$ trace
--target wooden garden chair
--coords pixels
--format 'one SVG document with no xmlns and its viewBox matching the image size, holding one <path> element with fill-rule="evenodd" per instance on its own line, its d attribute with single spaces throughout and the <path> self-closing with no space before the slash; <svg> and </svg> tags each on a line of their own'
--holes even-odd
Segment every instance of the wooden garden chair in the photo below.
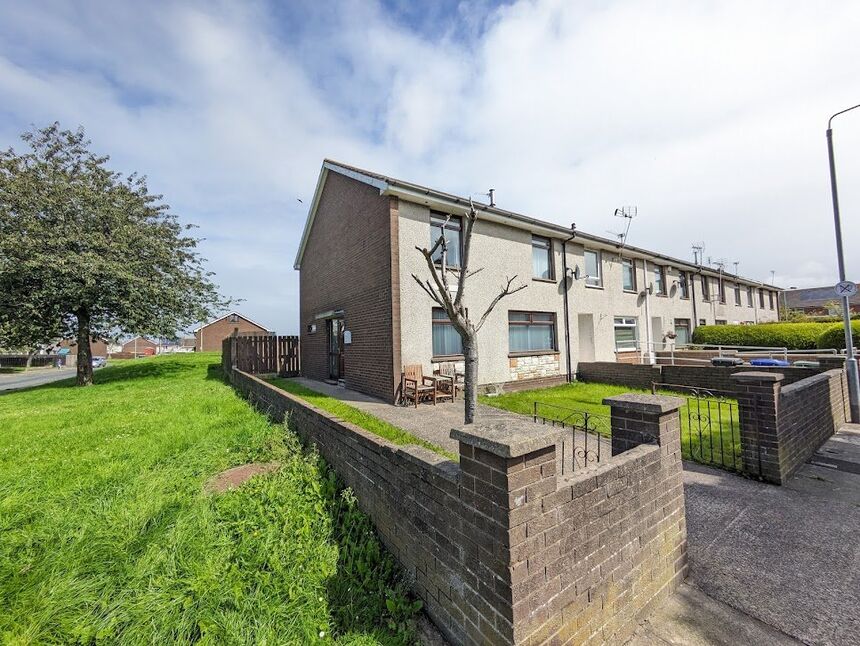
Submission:
<svg viewBox="0 0 860 646">
<path fill-rule="evenodd" d="M 418 364 L 404 366 L 401 379 L 401 389 L 403 402 L 404 401 L 413 403 L 416 408 L 420 401 L 431 401 L 435 404 L 439 401 L 446 399 L 450 399 L 451 395 L 440 391 L 438 385 L 438 381 L 436 377 L 428 376 L 423 376 L 423 366 Z"/>
<path fill-rule="evenodd" d="M 456 398 L 458 393 L 463 390 L 465 385 L 460 379 L 461 375 L 457 373 L 455 364 L 451 362 L 441 363 L 439 368 L 434 373 L 438 380 L 439 387 L 445 392 L 450 393 L 453 398 Z"/>
</svg>

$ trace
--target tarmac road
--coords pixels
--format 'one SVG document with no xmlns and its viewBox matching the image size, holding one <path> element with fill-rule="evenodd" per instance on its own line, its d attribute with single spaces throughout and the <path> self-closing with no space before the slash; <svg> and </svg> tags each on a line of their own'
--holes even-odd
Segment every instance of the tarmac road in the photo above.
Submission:
<svg viewBox="0 0 860 646">
<path fill-rule="evenodd" d="M 6 374 L 0 374 L 0 391 L 7 391 L 33 387 L 57 381 L 74 377 L 76 372 L 75 367 L 64 367 L 60 369 L 53 368 L 37 369 L 25 372 L 21 372 Z"/>
</svg>

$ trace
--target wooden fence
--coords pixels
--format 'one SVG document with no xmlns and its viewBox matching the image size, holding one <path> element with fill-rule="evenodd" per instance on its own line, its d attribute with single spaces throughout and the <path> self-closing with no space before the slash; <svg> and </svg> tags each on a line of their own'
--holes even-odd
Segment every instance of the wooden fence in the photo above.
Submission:
<svg viewBox="0 0 860 646">
<path fill-rule="evenodd" d="M 300 365 L 299 336 L 266 336 L 232 336 L 224 339 L 222 347 L 222 364 L 225 370 L 234 367 L 252 374 L 269 374 L 276 373 L 280 376 L 290 377 L 300 375 Z"/>
</svg>

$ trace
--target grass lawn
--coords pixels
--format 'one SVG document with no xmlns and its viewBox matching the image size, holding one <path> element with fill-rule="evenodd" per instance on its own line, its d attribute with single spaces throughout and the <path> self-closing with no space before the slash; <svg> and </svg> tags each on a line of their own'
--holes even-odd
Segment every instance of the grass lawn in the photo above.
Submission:
<svg viewBox="0 0 860 646">
<path fill-rule="evenodd" d="M 458 461 L 459 457 L 402 429 L 337 399 L 308 388 L 290 379 L 276 377 L 267 379 L 268 382 L 288 392 L 304 399 L 315 406 L 337 416 L 396 444 L 403 445 L 412 444 L 422 446 L 442 455 L 449 459 Z"/>
<path fill-rule="evenodd" d="M 537 400 L 539 415 L 547 419 L 561 420 L 567 418 L 572 410 L 589 413 L 597 416 L 593 421 L 593 428 L 602 435 L 609 436 L 611 432 L 609 421 L 610 408 L 602 404 L 604 398 L 630 392 L 650 392 L 629 387 L 595 383 L 576 382 L 549 388 L 514 392 L 492 397 L 484 396 L 479 397 L 481 403 L 528 416 L 534 415 L 534 405 Z M 721 403 L 711 399 L 684 406 L 680 411 L 682 452 L 684 458 L 711 465 L 740 469 L 740 441 L 737 403 L 733 400 Z M 687 397 L 681 393 L 664 392 L 663 394 Z M 583 417 L 575 415 L 574 420 L 581 423 Z"/>
<path fill-rule="evenodd" d="M 217 354 L 189 354 L 118 362 L 95 372 L 95 386 L 79 389 L 65 381 L 0 396 L 0 642 L 11 644 L 62 643 L 113 644 L 224 643 L 269 644 L 330 642 L 359 644 L 412 642 L 411 622 L 420 605 L 407 595 L 402 577 L 348 491 L 343 491 L 332 471 L 315 454 L 302 450 L 294 433 L 256 413 L 221 380 Z M 208 478 L 224 469 L 253 461 L 278 461 L 280 469 L 221 495 L 206 495 L 201 488 Z"/>
</svg>

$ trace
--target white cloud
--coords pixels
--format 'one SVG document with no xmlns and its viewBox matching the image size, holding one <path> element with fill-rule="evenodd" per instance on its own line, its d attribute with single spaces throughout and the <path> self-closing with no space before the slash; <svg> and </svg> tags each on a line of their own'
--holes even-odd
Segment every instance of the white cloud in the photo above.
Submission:
<svg viewBox="0 0 860 646">
<path fill-rule="evenodd" d="M 495 187 L 500 205 L 600 234 L 619 225 L 610 215 L 620 204 L 638 204 L 640 215 L 631 229 L 631 242 L 688 258 L 692 241 L 706 241 L 706 255 L 739 261 L 741 273 L 766 281 L 774 269 L 779 284 L 804 286 L 834 281 L 835 265 L 824 128 L 831 112 L 860 102 L 860 43 L 852 32 L 860 17 L 860 5 L 850 1 L 828 3 L 826 12 L 806 2 L 620 2 L 596 5 L 540 0 L 488 10 L 485 3 L 464 4 L 447 19 L 434 13 L 427 21 L 438 32 L 413 32 L 385 7 L 355 2 L 332 7 L 319 5 L 211 4 L 0 3 L 0 145 L 13 144 L 22 129 L 58 119 L 67 126 L 85 125 L 97 148 L 110 153 L 118 169 L 143 171 L 183 218 L 200 224 L 204 251 L 226 292 L 246 299 L 246 313 L 285 332 L 297 330 L 297 279 L 291 264 L 321 159 L 329 156 L 453 192 L 474 193 Z M 860 278 L 860 262 L 850 242 L 860 236 L 860 111 L 837 121 L 836 138 L 849 274 Z"/>
</svg>

